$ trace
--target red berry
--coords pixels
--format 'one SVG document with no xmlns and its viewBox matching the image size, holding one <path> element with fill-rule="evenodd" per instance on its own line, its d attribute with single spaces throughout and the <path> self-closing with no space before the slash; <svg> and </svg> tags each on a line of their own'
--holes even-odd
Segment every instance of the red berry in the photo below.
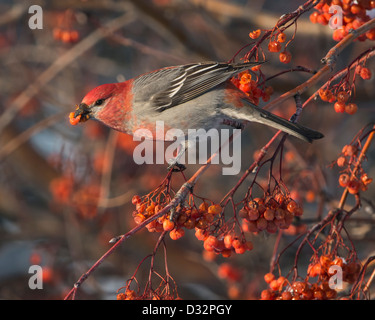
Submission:
<svg viewBox="0 0 375 320">
<path fill-rule="evenodd" d="M 172 221 L 168 219 L 165 219 L 163 222 L 163 230 L 166 231 L 170 231 L 174 229 L 175 225 L 176 224 Z"/>
<path fill-rule="evenodd" d="M 341 91 L 339 92 L 338 92 L 336 96 L 337 98 L 337 102 L 344 104 L 346 103 L 350 96 L 351 95 L 347 92 L 345 91 Z"/>
<path fill-rule="evenodd" d="M 268 50 L 271 52 L 279 52 L 281 49 L 281 44 L 279 42 L 275 41 L 271 41 L 268 46 Z"/>
<path fill-rule="evenodd" d="M 339 167 L 341 167 L 345 166 L 346 162 L 346 158 L 342 156 L 340 156 L 337 160 L 336 162 Z"/>
<path fill-rule="evenodd" d="M 282 32 L 278 34 L 277 41 L 281 43 L 285 42 L 286 41 L 286 37 L 285 33 Z"/>
<path fill-rule="evenodd" d="M 347 174 L 341 174 L 339 178 L 339 185 L 342 187 L 347 187 L 349 183 L 350 179 L 349 175 Z"/>
<path fill-rule="evenodd" d="M 285 64 L 291 63 L 290 62 L 292 57 L 291 53 L 287 51 L 284 51 L 279 54 L 279 58 L 280 62 L 281 62 Z"/>
<path fill-rule="evenodd" d="M 358 106 L 354 103 L 350 103 L 345 106 L 345 112 L 351 115 L 355 114 L 357 112 L 358 108 Z"/>
<path fill-rule="evenodd" d="M 348 184 L 347 186 L 349 193 L 353 194 L 357 194 L 359 192 L 360 186 L 361 186 L 359 181 L 356 179 L 351 179 Z"/>
<path fill-rule="evenodd" d="M 275 275 L 272 273 L 269 273 L 265 274 L 264 278 L 265 282 L 269 284 L 270 283 L 274 280 L 275 280 Z"/>
<path fill-rule="evenodd" d="M 253 31 L 249 33 L 249 37 L 252 39 L 256 39 L 260 36 L 261 32 L 261 30 L 259 29 L 254 31 Z"/>
<path fill-rule="evenodd" d="M 344 113 L 345 111 L 345 104 L 338 102 L 337 101 L 334 105 L 334 109 L 336 113 Z"/>
<path fill-rule="evenodd" d="M 371 78 L 372 74 L 371 70 L 370 70 L 367 68 L 363 67 L 362 69 L 361 67 L 360 75 L 362 79 L 367 80 Z"/>
</svg>

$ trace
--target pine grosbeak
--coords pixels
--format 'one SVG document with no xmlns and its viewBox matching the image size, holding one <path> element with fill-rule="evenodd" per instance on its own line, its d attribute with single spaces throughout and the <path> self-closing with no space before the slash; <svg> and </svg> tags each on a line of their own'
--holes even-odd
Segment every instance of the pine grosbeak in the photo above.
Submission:
<svg viewBox="0 0 375 320">
<path fill-rule="evenodd" d="M 119 131 L 134 135 L 138 129 L 142 128 L 150 130 L 152 138 L 156 137 L 155 126 L 155 121 L 163 121 L 166 130 L 174 128 L 182 130 L 187 136 L 188 129 L 204 129 L 219 128 L 223 125 L 238 127 L 248 122 L 258 122 L 280 130 L 309 142 L 324 137 L 321 133 L 284 119 L 258 107 L 249 101 L 246 94 L 237 88 L 229 79 L 239 73 L 261 63 L 257 62 L 241 63 L 236 64 L 211 62 L 184 65 L 165 68 L 141 75 L 133 79 L 124 82 L 100 85 L 89 92 L 83 99 L 74 113 L 74 119 L 81 121 L 96 119 L 109 127 Z M 172 141 L 175 137 L 165 136 L 164 141 Z"/>
</svg>

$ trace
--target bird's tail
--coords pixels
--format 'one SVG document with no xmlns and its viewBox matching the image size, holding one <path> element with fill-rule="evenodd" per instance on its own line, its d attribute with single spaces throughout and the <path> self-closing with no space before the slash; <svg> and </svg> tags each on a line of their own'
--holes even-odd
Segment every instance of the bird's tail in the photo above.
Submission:
<svg viewBox="0 0 375 320">
<path fill-rule="evenodd" d="M 245 120 L 253 122 L 258 122 L 269 126 L 287 133 L 310 143 L 314 140 L 320 139 L 325 136 L 321 133 L 296 123 L 291 122 L 285 119 L 275 115 L 268 111 L 262 109 L 254 105 L 249 101 L 245 100 L 249 104 L 249 108 L 244 107 L 236 110 L 236 118 L 240 120 Z M 232 118 L 233 118 L 233 114 L 231 114 L 230 110 L 226 110 L 232 115 L 226 114 Z"/>
</svg>

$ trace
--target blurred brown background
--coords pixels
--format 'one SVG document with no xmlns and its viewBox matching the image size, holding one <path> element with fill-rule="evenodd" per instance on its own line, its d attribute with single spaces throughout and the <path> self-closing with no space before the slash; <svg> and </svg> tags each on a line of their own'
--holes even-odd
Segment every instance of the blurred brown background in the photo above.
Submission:
<svg viewBox="0 0 375 320">
<path fill-rule="evenodd" d="M 161 182 L 166 173 L 164 165 L 140 166 L 134 164 L 132 157 L 133 143 L 129 137 L 115 133 L 92 121 L 72 127 L 67 116 L 90 89 L 100 84 L 125 80 L 146 72 L 166 66 L 206 60 L 228 61 L 241 48 L 250 42 L 248 35 L 251 30 L 272 28 L 282 14 L 295 10 L 303 1 L 200 0 L 58 1 L 35 1 L 43 10 L 43 30 L 28 28 L 30 2 L 1 0 L 0 5 L 0 219 L 0 299 L 62 299 L 79 277 L 109 248 L 108 240 L 129 230 L 133 226 L 131 196 L 146 194 Z M 301 122 L 325 134 L 324 140 L 308 145 L 290 138 L 287 149 L 297 155 L 297 164 L 293 165 L 298 177 L 298 169 L 318 170 L 320 176 L 300 178 L 313 187 L 317 199 L 305 205 L 306 217 L 315 217 L 320 199 L 325 199 L 323 214 L 340 199 L 341 190 L 337 185 L 338 170 L 327 168 L 341 150 L 365 124 L 374 120 L 374 79 L 357 83 L 355 100 L 359 107 L 357 115 L 335 114 L 332 105 L 318 101 L 311 104 L 302 114 Z M 223 260 L 208 262 L 202 258 L 202 243 L 196 240 L 193 231 L 178 241 L 166 240 L 169 271 L 177 283 L 181 298 L 211 299 L 216 298 L 256 298 L 264 287 L 263 276 L 268 270 L 275 237 L 261 235 L 254 238 L 254 251 L 229 260 L 243 272 L 242 282 L 231 285 L 217 276 L 217 267 Z M 158 236 L 144 231 L 125 242 L 81 287 L 77 297 L 83 299 L 115 299 L 116 290 L 122 287 L 144 257 L 152 251 Z M 289 47 L 293 56 L 291 66 L 301 65 L 311 69 L 319 68 L 321 59 L 334 44 L 329 28 L 311 24 L 307 15 L 299 19 L 296 38 Z M 363 202 L 358 221 L 350 225 L 360 258 L 364 259 L 370 254 L 374 244 L 374 189 L 372 185 L 363 196 L 370 202 Z M 236 176 L 221 177 L 220 167 L 212 167 L 195 188 L 196 193 L 217 202 L 237 180 Z M 251 164 L 253 153 L 264 145 L 274 132 L 262 126 L 253 125 L 243 135 L 243 171 Z M 292 73 L 270 81 L 275 91 L 272 99 L 308 79 L 308 74 Z M 31 290 L 28 286 L 30 264 L 41 264 L 44 268 L 44 290 Z M 343 67 L 371 44 L 356 42 L 343 52 L 337 67 Z M 278 56 L 270 54 L 262 72 L 270 76 L 287 68 L 278 61 Z M 372 146 L 365 167 L 371 178 L 375 176 L 373 165 L 375 150 Z M 149 265 L 147 260 L 137 275 L 140 282 L 147 276 Z M 292 252 L 287 252 L 282 262 L 286 270 L 291 267 Z M 163 255 L 161 249 L 157 256 L 159 270 L 163 271 Z M 290 110 L 295 102 L 289 100 L 278 112 Z M 176 191 L 183 181 L 177 174 L 174 180 Z M 199 166 L 189 166 L 186 175 L 190 176 Z M 314 88 L 302 97 L 306 98 L 319 88 Z M 243 196 L 247 189 L 245 184 L 239 194 Z M 285 244 L 294 238 L 285 237 Z M 289 40 L 294 29 L 287 33 Z M 302 198 L 307 190 L 301 189 Z"/>
</svg>

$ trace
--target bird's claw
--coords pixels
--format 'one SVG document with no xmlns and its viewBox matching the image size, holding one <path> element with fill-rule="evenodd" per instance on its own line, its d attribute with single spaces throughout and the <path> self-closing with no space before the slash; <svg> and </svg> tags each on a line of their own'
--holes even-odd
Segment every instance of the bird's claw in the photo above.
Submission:
<svg viewBox="0 0 375 320">
<path fill-rule="evenodd" d="M 175 159 L 170 159 L 168 162 L 169 165 L 168 165 L 167 169 L 170 170 L 172 169 L 172 172 L 181 172 L 185 170 L 186 168 L 186 166 L 177 162 Z"/>
</svg>

